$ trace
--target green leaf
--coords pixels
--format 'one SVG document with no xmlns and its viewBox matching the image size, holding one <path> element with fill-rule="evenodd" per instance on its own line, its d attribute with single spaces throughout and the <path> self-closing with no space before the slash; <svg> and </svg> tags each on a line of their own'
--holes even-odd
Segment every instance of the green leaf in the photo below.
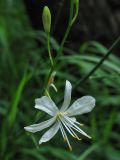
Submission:
<svg viewBox="0 0 120 160">
<path fill-rule="evenodd" d="M 100 143 L 96 143 L 94 144 L 90 147 L 80 156 L 75 160 L 86 160 L 86 159 L 89 155 L 95 151 L 100 147 Z"/>
<path fill-rule="evenodd" d="M 10 129 L 12 127 L 15 121 L 18 108 L 21 96 L 22 96 L 22 92 L 25 86 L 29 79 L 30 79 L 31 75 L 30 73 L 28 74 L 25 70 L 25 72 L 18 86 L 14 96 L 13 99 L 12 105 L 11 108 L 9 115 L 9 119 L 8 117 L 9 121 L 9 123 Z"/>
<path fill-rule="evenodd" d="M 120 154 L 119 150 L 116 149 L 116 150 L 112 147 L 110 146 L 108 147 L 107 147 L 106 151 L 106 155 L 109 160 L 119 160 L 120 158 Z"/>
</svg>

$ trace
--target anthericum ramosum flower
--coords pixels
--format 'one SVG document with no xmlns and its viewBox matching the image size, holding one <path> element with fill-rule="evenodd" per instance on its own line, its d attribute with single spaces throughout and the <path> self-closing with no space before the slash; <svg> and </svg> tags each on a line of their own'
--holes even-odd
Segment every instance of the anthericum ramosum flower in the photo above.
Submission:
<svg viewBox="0 0 120 160">
<path fill-rule="evenodd" d="M 83 97 L 78 99 L 69 107 L 71 99 L 71 92 L 72 88 L 71 84 L 68 80 L 66 81 L 64 97 L 64 101 L 61 108 L 59 110 L 55 104 L 49 97 L 45 96 L 41 97 L 42 98 L 35 99 L 35 108 L 36 108 L 45 112 L 51 116 L 51 118 L 50 119 L 45 121 L 38 124 L 34 124 L 23 128 L 26 129 L 24 130 L 34 133 L 40 131 L 46 128 L 50 127 L 50 129 L 46 132 L 43 135 L 39 141 L 39 144 L 46 142 L 52 139 L 58 131 L 59 130 L 60 130 L 64 139 L 67 143 L 71 151 L 72 149 L 72 148 L 69 141 L 67 136 L 66 131 L 73 137 L 79 140 L 80 140 L 76 132 L 77 132 L 89 138 L 91 138 L 90 136 L 83 131 L 80 127 L 82 124 L 79 123 L 74 116 L 79 115 L 90 112 L 94 107 L 95 105 L 95 99 L 91 96 L 83 96 Z"/>
</svg>

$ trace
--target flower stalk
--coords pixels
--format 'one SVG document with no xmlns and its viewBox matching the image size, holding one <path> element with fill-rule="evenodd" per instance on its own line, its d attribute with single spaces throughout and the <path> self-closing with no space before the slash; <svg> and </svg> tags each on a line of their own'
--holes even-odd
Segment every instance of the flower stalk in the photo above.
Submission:
<svg viewBox="0 0 120 160">
<path fill-rule="evenodd" d="M 59 49 L 57 53 L 57 56 L 55 58 L 53 65 L 52 65 L 50 70 L 48 75 L 46 79 L 44 90 L 46 90 L 47 87 L 52 73 L 53 73 L 56 67 L 57 62 L 60 55 L 62 51 L 66 40 L 70 32 L 71 28 L 77 17 L 79 8 L 79 0 L 74 0 L 76 1 L 71 0 L 70 3 L 70 14 L 67 28 L 63 38 Z M 76 8 L 74 17 L 73 15 L 74 7 Z M 50 63 L 52 64 L 52 62 Z"/>
</svg>

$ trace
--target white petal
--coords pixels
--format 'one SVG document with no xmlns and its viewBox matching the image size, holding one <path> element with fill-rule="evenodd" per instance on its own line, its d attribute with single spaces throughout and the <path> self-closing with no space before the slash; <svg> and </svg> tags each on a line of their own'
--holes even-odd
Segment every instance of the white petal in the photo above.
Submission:
<svg viewBox="0 0 120 160">
<path fill-rule="evenodd" d="M 67 79 L 65 87 L 64 100 L 63 104 L 60 110 L 61 111 L 63 112 L 64 111 L 69 107 L 71 99 L 71 95 L 72 85 L 71 84 Z"/>
<path fill-rule="evenodd" d="M 35 99 L 35 108 L 39 109 L 47 113 L 52 116 L 54 116 L 58 111 L 58 109 L 55 104 L 49 97 L 45 96 L 42 97 L 37 99 Z"/>
<path fill-rule="evenodd" d="M 38 131 L 40 131 L 50 126 L 55 122 L 56 118 L 54 117 L 46 121 L 42 122 L 38 124 L 34 124 L 23 128 L 26 129 L 24 130 L 34 133 Z"/>
<path fill-rule="evenodd" d="M 91 96 L 85 96 L 81 98 L 80 98 L 73 103 L 67 111 L 67 115 L 71 116 L 76 115 L 78 115 L 90 112 L 94 107 L 95 105 L 95 99 Z"/>
<path fill-rule="evenodd" d="M 44 143 L 42 142 L 46 142 L 53 138 L 58 131 L 60 126 L 59 122 L 57 122 L 46 132 L 45 133 L 41 138 L 39 142 L 39 144 Z"/>
</svg>

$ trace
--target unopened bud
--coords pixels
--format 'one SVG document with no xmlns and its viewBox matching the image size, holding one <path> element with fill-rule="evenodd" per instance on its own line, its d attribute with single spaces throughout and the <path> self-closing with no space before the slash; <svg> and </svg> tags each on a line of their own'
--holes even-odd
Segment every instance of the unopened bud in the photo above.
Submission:
<svg viewBox="0 0 120 160">
<path fill-rule="evenodd" d="M 42 18 L 43 24 L 44 29 L 46 33 L 50 33 L 51 25 L 51 14 L 49 9 L 46 5 L 43 10 Z"/>
</svg>

